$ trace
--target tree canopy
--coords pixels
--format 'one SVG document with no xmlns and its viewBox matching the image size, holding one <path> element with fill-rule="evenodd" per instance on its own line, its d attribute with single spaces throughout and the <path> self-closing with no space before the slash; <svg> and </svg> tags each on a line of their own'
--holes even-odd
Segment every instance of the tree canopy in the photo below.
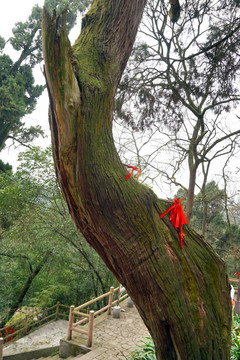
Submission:
<svg viewBox="0 0 240 360">
<path fill-rule="evenodd" d="M 140 41 L 136 44 L 121 83 L 119 90 L 117 104 L 118 115 L 135 128 L 144 129 L 154 123 L 163 123 L 169 128 L 177 130 L 182 124 L 184 120 L 184 108 L 190 111 L 193 117 L 202 117 L 212 109 L 217 115 L 232 108 L 240 98 L 237 85 L 240 65 L 238 54 L 239 48 L 239 6 L 237 2 L 214 1 L 182 2 L 181 7 L 181 16 L 175 24 L 168 21 L 169 16 L 167 3 L 154 0 L 149 0 L 146 6 L 145 13 L 140 29 Z M 134 112 L 129 111 L 131 102 L 135 108 Z"/>
<path fill-rule="evenodd" d="M 29 146 L 35 137 L 43 136 L 43 131 L 40 125 L 28 126 L 25 116 L 30 114 L 35 108 L 38 99 L 46 86 L 40 85 L 36 85 L 33 73 L 34 67 L 42 62 L 42 41 L 41 36 L 42 8 L 37 5 L 32 8 L 31 14 L 25 22 L 17 22 L 12 30 L 13 36 L 6 40 L 0 36 L 0 133 L 0 151 L 4 148 L 7 140 L 10 139 L 25 146 Z M 67 23 L 68 32 L 72 29 L 76 22 L 78 13 L 84 11 L 89 4 L 90 0 L 84 0 L 80 1 L 72 0 L 61 1 L 47 0 L 46 5 L 52 12 L 54 8 L 59 14 L 63 9 L 68 8 Z M 14 62 L 9 55 L 5 52 L 5 46 L 8 41 L 16 52 L 17 50 L 18 58 Z M 4 171 L 9 167 L 1 161 L 0 166 L 0 170 Z"/>
<path fill-rule="evenodd" d="M 24 306 L 32 306 L 43 307 L 55 305 L 58 300 L 67 305 L 80 304 L 92 297 L 108 291 L 110 286 L 116 285 L 116 281 L 93 250 L 88 245 L 81 234 L 77 231 L 68 211 L 57 184 L 52 159 L 51 148 L 42 151 L 38 148 L 33 148 L 21 154 L 19 159 L 20 165 L 15 173 L 10 172 L 0 173 L 0 235 L 1 245 L 0 256 L 1 282 L 0 286 L 1 296 L 0 306 L 1 322 L 9 320 L 18 308 Z"/>
<path fill-rule="evenodd" d="M 143 40 L 136 45 L 129 62 L 118 91 L 116 103 L 116 115 L 134 129 L 159 128 L 159 136 L 164 137 L 166 146 L 170 151 L 175 150 L 176 155 L 171 165 L 173 170 L 163 171 L 168 180 L 179 184 L 179 180 L 174 180 L 183 162 L 187 163 L 187 169 L 189 173 L 189 184 L 184 183 L 183 186 L 188 188 L 187 217 L 190 222 L 191 217 L 197 173 L 201 165 L 203 177 L 207 176 L 210 165 L 215 159 L 233 152 L 238 140 L 240 131 L 236 115 L 236 125 L 225 119 L 229 117 L 228 113 L 236 107 L 240 99 L 240 95 L 238 86 L 240 64 L 238 55 L 239 47 L 239 4 L 235 2 L 213 1 L 183 2 L 181 6 L 181 16 L 176 23 L 169 22 L 168 8 L 166 3 L 155 0 L 150 0 L 147 4 L 142 24 L 140 28 L 140 35 Z"/>
<path fill-rule="evenodd" d="M 42 93 L 44 86 L 34 84 L 35 82 L 32 71 L 33 66 L 42 59 L 41 52 L 41 39 L 40 35 L 41 19 L 41 7 L 35 6 L 26 23 L 18 22 L 13 30 L 13 36 L 9 40 L 13 48 L 20 53 L 19 57 L 16 62 L 12 60 L 9 55 L 2 53 L 0 56 L 0 88 L 1 100 L 0 121 L 1 125 L 0 136 L 0 152 L 4 147 L 7 139 L 11 138 L 24 144 L 29 144 L 36 135 L 43 134 L 40 126 L 27 128 L 24 121 L 22 120 L 24 116 L 31 113 L 34 109 L 38 98 Z M 2 37 L 2 51 L 3 53 L 5 42 Z"/>
</svg>

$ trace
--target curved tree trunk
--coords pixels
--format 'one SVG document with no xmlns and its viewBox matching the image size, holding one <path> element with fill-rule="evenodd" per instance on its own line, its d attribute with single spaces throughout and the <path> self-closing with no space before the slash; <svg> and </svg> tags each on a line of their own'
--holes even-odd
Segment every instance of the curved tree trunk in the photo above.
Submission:
<svg viewBox="0 0 240 360">
<path fill-rule="evenodd" d="M 165 215 L 162 221 L 159 216 L 170 204 L 159 200 L 151 190 L 133 179 L 125 180 L 127 172 L 120 160 L 115 148 L 112 133 L 112 118 L 115 91 L 131 51 L 146 0 L 95 0 L 90 10 L 83 20 L 82 32 L 72 49 L 67 38 L 64 17 L 60 27 L 56 18 L 51 18 L 45 10 L 43 20 L 43 44 L 46 76 L 50 100 L 51 125 L 54 153 L 58 179 L 75 223 L 89 243 L 98 253 L 115 276 L 124 286 L 135 303 L 154 340 L 158 359 L 171 360 L 229 359 L 231 322 L 231 306 L 228 281 L 223 263 L 201 237 L 188 228 L 184 229 L 185 235 L 184 248 L 180 249 L 178 235 Z"/>
</svg>

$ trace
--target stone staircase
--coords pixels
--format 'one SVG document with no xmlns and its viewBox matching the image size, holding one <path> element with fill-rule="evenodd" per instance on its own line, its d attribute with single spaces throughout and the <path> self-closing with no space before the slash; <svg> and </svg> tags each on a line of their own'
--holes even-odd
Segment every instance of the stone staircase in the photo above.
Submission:
<svg viewBox="0 0 240 360">
<path fill-rule="evenodd" d="M 66 337 L 68 321 L 60 320 L 47 324 L 24 337 L 6 346 L 3 352 L 3 360 L 64 360 L 61 356 L 66 356 L 68 360 L 125 360 L 129 354 L 143 338 L 149 334 L 147 329 L 139 315 L 138 311 L 135 307 L 131 308 L 127 307 L 125 303 L 120 304 L 124 310 L 121 314 L 120 318 L 115 318 L 104 313 L 95 320 L 94 325 L 94 337 L 93 346 L 90 351 L 77 355 L 68 356 L 68 354 L 79 353 L 72 348 L 67 351 L 66 341 L 70 347 L 81 344 L 81 350 L 85 346 L 81 335 L 74 333 L 72 341 L 67 341 Z M 59 356 L 58 352 L 62 355 Z"/>
<path fill-rule="evenodd" d="M 55 356 L 43 357 L 37 359 L 38 360 L 63 360 L 63 358 L 60 358 L 59 355 L 53 355 Z M 76 360 L 80 359 L 81 355 L 77 355 L 79 356 L 71 356 L 64 360 Z M 35 360 L 35 359 L 31 359 L 34 360 Z"/>
<path fill-rule="evenodd" d="M 58 356 L 60 355 L 55 355 L 53 356 L 49 356 L 45 358 L 42 357 L 36 360 L 64 360 Z M 66 360 L 81 359 L 77 356 L 78 357 L 74 356 L 69 356 Z M 34 360 L 33 358 L 32 360 Z"/>
</svg>

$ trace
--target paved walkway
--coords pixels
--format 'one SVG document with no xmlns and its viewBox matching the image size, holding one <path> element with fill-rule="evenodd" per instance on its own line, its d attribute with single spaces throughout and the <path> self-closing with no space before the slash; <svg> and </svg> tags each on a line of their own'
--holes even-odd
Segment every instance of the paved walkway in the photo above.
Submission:
<svg viewBox="0 0 240 360">
<path fill-rule="evenodd" d="M 93 344 L 92 351 L 84 355 L 80 355 L 73 359 L 90 360 L 125 360 L 131 351 L 135 349 L 136 345 L 141 341 L 143 337 L 148 335 L 148 331 L 138 313 L 135 307 L 129 309 L 126 305 L 126 301 L 120 304 L 125 311 L 121 311 L 120 318 L 116 319 L 111 315 L 104 314 L 94 320 Z M 52 322 L 42 327 L 25 337 L 11 344 L 4 348 L 4 355 L 16 354 L 24 351 L 58 345 L 61 338 L 65 338 L 67 329 L 67 321 L 59 320 L 58 321 Z M 86 346 L 86 338 L 82 335 L 73 332 L 73 341 L 74 341 Z"/>
<path fill-rule="evenodd" d="M 64 320 L 57 320 L 59 321 L 54 321 L 47 324 L 39 328 L 28 335 L 19 339 L 19 340 L 7 343 L 4 347 L 3 351 L 3 355 L 12 355 L 20 353 L 48 347 L 53 347 L 59 345 L 60 339 L 66 336 L 67 332 L 68 321 Z"/>
<path fill-rule="evenodd" d="M 129 353 L 134 350 L 137 344 L 141 341 L 143 337 L 149 335 L 148 331 L 139 315 L 139 314 L 135 307 L 129 309 L 126 305 L 126 301 L 121 304 L 121 307 L 126 311 L 121 313 L 120 318 L 117 319 L 105 314 L 100 322 L 96 322 L 94 326 L 92 351 L 86 354 L 81 356 L 81 360 L 125 360 Z M 82 341 L 83 338 L 79 339 L 79 336 L 73 334 L 73 341 Z"/>
</svg>

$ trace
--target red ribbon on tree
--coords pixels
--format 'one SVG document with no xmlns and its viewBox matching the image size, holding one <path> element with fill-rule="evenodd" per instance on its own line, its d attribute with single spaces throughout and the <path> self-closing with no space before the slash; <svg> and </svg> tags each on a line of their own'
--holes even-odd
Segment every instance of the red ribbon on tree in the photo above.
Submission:
<svg viewBox="0 0 240 360">
<path fill-rule="evenodd" d="M 126 180 L 131 177 L 133 171 L 138 171 L 137 180 L 139 179 L 139 176 L 141 172 L 141 169 L 137 168 L 136 166 L 132 166 L 126 165 L 128 168 L 132 168 L 131 169 L 129 173 L 125 178 Z"/>
<path fill-rule="evenodd" d="M 184 198 L 184 197 L 180 200 L 177 198 L 174 199 L 174 204 L 162 214 L 161 213 L 160 218 L 163 218 L 170 210 L 170 220 L 175 229 L 179 231 L 180 247 L 183 248 L 183 237 L 185 236 L 182 229 L 182 225 L 184 224 L 188 224 L 188 222 L 184 213 L 183 210 L 181 202 Z"/>
</svg>

